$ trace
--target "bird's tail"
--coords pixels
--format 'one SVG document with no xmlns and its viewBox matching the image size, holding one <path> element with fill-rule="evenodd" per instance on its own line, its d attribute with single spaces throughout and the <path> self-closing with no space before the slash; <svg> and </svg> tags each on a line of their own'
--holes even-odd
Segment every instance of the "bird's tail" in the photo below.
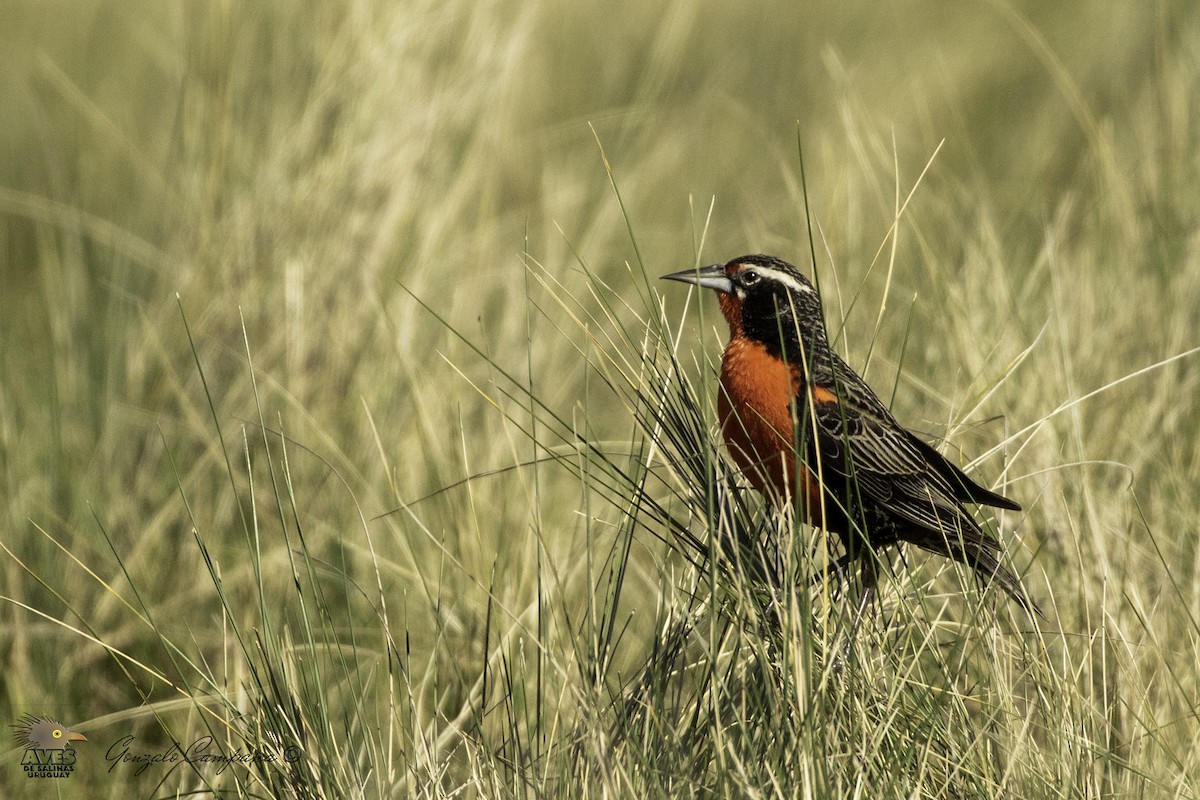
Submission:
<svg viewBox="0 0 1200 800">
<path fill-rule="evenodd" d="M 960 530 L 941 533 L 923 529 L 905 539 L 932 553 L 950 558 L 971 568 L 982 585 L 986 586 L 994 582 L 1002 589 L 1030 615 L 1043 616 L 1036 604 L 1030 599 L 1016 576 L 1000 562 L 1001 545 L 997 539 L 986 532 L 969 517 L 965 517 Z"/>
</svg>

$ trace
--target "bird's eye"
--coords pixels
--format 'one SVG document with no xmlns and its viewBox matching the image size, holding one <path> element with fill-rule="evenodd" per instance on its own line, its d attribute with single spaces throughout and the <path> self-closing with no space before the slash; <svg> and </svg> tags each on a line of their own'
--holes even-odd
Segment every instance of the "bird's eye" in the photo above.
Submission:
<svg viewBox="0 0 1200 800">
<path fill-rule="evenodd" d="M 746 270 L 741 275 L 741 281 L 744 286 L 752 286 L 758 282 L 761 276 L 756 272 L 752 270 Z"/>
</svg>

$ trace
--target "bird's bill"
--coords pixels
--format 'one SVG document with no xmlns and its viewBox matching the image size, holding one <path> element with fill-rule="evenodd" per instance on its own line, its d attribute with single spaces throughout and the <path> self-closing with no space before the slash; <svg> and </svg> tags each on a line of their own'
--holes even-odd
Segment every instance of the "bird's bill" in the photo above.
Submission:
<svg viewBox="0 0 1200 800">
<path fill-rule="evenodd" d="M 673 280 L 691 284 L 725 293 L 733 293 L 733 282 L 726 276 L 723 264 L 713 264 L 702 268 L 686 270 L 661 276 L 665 280 Z"/>
<path fill-rule="evenodd" d="M 87 738 L 81 733 L 73 731 L 68 731 L 65 736 L 65 741 L 81 741 L 86 742 Z"/>
</svg>

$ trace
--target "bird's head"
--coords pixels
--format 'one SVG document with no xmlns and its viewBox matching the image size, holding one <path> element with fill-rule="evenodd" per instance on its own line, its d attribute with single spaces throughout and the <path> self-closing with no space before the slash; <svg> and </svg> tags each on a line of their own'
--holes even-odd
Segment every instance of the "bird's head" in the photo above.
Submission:
<svg viewBox="0 0 1200 800">
<path fill-rule="evenodd" d="M 82 733 L 70 730 L 59 722 L 48 717 L 35 717 L 28 714 L 16 728 L 17 739 L 28 748 L 49 749 L 66 749 L 73 741 L 88 741 Z"/>
<path fill-rule="evenodd" d="M 826 339 L 819 295 L 815 287 L 796 267 L 781 259 L 764 255 L 746 255 L 721 264 L 668 274 L 662 278 L 692 284 L 717 291 L 721 309 L 733 337 L 744 336 L 763 343 L 769 350 L 776 352 L 781 348 L 796 352 L 789 344 L 800 340 L 811 346 Z"/>
</svg>

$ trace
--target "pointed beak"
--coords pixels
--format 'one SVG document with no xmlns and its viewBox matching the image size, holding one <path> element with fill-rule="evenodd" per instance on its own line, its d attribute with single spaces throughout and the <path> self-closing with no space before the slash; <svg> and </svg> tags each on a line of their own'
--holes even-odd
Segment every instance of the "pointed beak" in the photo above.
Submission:
<svg viewBox="0 0 1200 800">
<path fill-rule="evenodd" d="M 723 264 L 714 264 L 697 269 L 681 271 L 661 276 L 663 280 L 673 280 L 691 284 L 725 293 L 733 293 L 733 282 L 726 276 Z"/>
<path fill-rule="evenodd" d="M 65 737 L 65 741 L 82 741 L 86 742 L 87 738 L 81 733 L 73 731 L 68 731 Z"/>
</svg>

